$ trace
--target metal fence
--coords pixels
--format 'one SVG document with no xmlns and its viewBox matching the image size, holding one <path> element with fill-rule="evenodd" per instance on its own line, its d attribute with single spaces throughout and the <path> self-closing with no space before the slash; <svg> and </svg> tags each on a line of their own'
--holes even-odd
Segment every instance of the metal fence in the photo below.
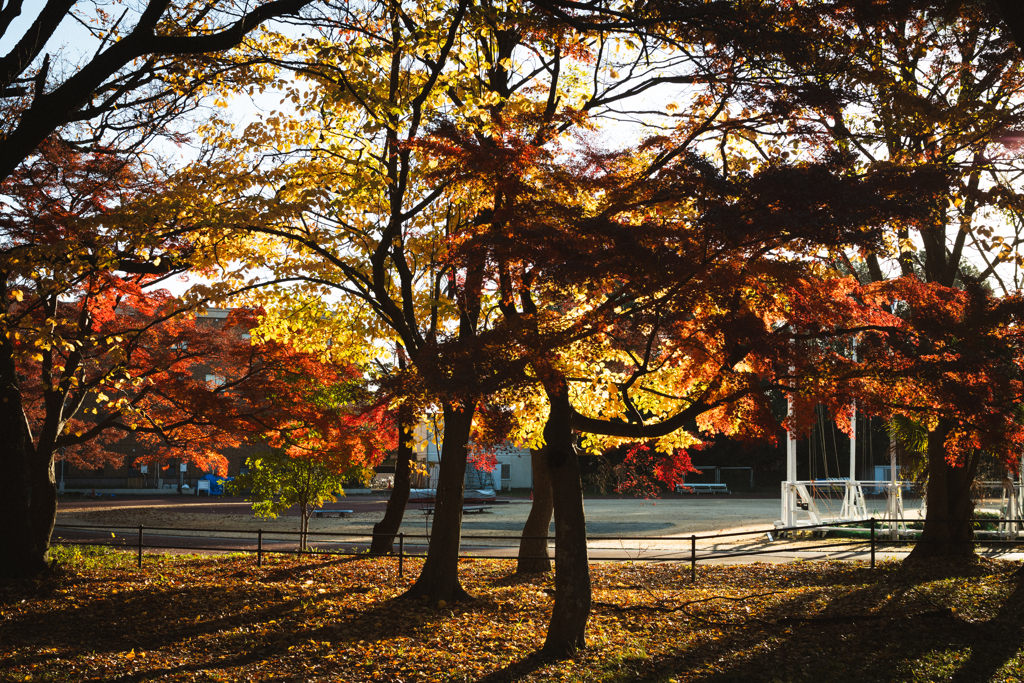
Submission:
<svg viewBox="0 0 1024 683">
<path fill-rule="evenodd" d="M 722 533 L 667 537 L 647 536 L 592 536 L 587 539 L 592 561 L 684 562 L 690 564 L 691 578 L 695 579 L 698 561 L 812 551 L 869 546 L 870 564 L 874 569 L 877 549 L 920 543 L 916 532 L 905 528 L 905 520 L 872 519 L 864 521 L 844 522 Z M 197 550 L 209 552 L 251 553 L 256 555 L 257 566 L 262 566 L 265 554 L 300 555 L 305 554 L 347 556 L 366 555 L 374 533 L 307 532 L 305 536 L 313 545 L 303 551 L 289 538 L 302 536 L 302 532 L 234 529 L 219 529 L 215 532 L 233 538 L 211 537 L 209 542 L 198 543 L 201 537 L 182 537 L 188 544 L 148 539 L 145 533 L 211 533 L 210 529 L 135 526 L 62 524 L 55 527 L 54 545 L 82 545 L 130 548 L 137 553 L 137 565 L 141 569 L 145 550 Z M 463 535 L 460 559 L 509 559 L 519 557 L 518 553 L 500 554 L 518 549 L 520 541 L 527 538 L 548 540 L 548 559 L 554 560 L 554 537 L 543 537 Z M 990 538 L 976 538 L 970 543 L 999 548 L 1013 548 L 1024 544 L 1024 538 L 1018 538 L 1017 528 L 1024 532 L 1024 520 L 1002 519 L 971 519 L 973 525 L 997 525 L 998 529 L 1013 530 L 989 532 Z M 394 536 L 398 551 L 390 554 L 397 561 L 399 577 L 403 575 L 405 558 L 422 557 L 429 546 L 429 535 L 400 533 Z M 698 548 L 698 542 L 743 538 L 796 539 L 797 546 L 736 549 Z M 801 546 L 798 539 L 809 533 L 822 536 L 822 540 Z M 81 537 L 72 539 L 55 536 L 60 529 L 78 532 Z M 829 533 L 841 533 L 853 537 L 827 539 Z M 654 551 L 641 545 L 661 543 Z M 175 535 L 163 535 L 163 539 L 174 539 Z M 637 548 L 627 548 L 625 544 L 636 544 Z M 618 546 L 600 546 L 616 542 Z"/>
</svg>

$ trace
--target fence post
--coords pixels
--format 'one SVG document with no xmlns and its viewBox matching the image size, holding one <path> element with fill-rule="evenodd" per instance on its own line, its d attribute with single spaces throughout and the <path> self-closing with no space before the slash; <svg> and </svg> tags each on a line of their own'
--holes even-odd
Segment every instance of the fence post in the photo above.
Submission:
<svg viewBox="0 0 1024 683">
<path fill-rule="evenodd" d="M 691 582 L 694 583 L 696 582 L 696 542 L 695 535 L 691 535 Z"/>
<path fill-rule="evenodd" d="M 404 551 L 404 533 L 399 533 L 399 559 L 398 576 L 401 578 L 403 575 Z"/>
<path fill-rule="evenodd" d="M 138 528 L 138 554 L 137 563 L 138 569 L 142 569 L 143 549 L 143 525 L 140 524 Z"/>
<path fill-rule="evenodd" d="M 258 529 L 258 537 L 257 560 L 257 568 L 262 567 L 262 529 Z"/>
<path fill-rule="evenodd" d="M 870 520 L 870 557 L 871 569 L 875 569 L 876 532 L 876 521 L 873 516 Z"/>
</svg>

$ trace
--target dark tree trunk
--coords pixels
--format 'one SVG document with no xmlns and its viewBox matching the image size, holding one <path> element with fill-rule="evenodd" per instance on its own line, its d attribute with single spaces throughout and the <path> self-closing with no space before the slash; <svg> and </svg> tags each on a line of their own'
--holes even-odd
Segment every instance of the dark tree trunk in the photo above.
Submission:
<svg viewBox="0 0 1024 683">
<path fill-rule="evenodd" d="M 393 486 L 383 519 L 374 525 L 370 550 L 371 554 L 389 554 L 394 552 L 394 540 L 400 529 L 410 494 L 411 484 L 411 462 L 413 458 L 412 428 L 414 428 L 412 407 L 402 403 L 398 410 L 398 442 L 396 467 Z"/>
<path fill-rule="evenodd" d="M 573 442 L 573 435 L 570 425 L 571 410 L 567 387 L 564 381 L 556 387 L 547 389 L 551 410 L 544 432 L 553 499 L 556 534 L 554 605 L 543 653 L 552 656 L 571 656 L 585 646 L 585 633 L 591 607 L 592 598 L 583 499 L 578 457 Z"/>
<path fill-rule="evenodd" d="M 34 460 L 31 479 L 32 484 L 30 508 L 30 515 L 32 522 L 32 533 L 35 547 L 42 549 L 42 561 L 46 563 L 51 538 L 55 523 L 57 507 L 57 488 L 53 452 L 52 450 L 44 454 L 37 451 L 33 456 Z"/>
<path fill-rule="evenodd" d="M 974 553 L 972 518 L 974 513 L 974 502 L 971 496 L 971 488 L 975 478 L 980 459 L 977 452 L 973 453 L 965 464 L 959 466 L 951 465 L 946 458 L 945 441 L 951 427 L 945 420 L 940 420 L 938 427 L 928 435 L 927 451 L 928 471 L 927 496 L 927 508 L 923 531 L 920 540 L 913 549 L 907 560 L 916 560 L 934 558 L 973 557 Z"/>
<path fill-rule="evenodd" d="M 52 492 L 47 492 L 46 480 L 53 482 L 52 454 L 50 458 L 50 472 L 39 471 L 31 441 L 28 436 L 13 356 L 13 346 L 10 340 L 0 342 L 0 434 L 4 435 L 0 448 L 0 517 L 0 576 L 14 578 L 36 575 L 48 567 L 48 548 L 56 507 L 56 488 L 52 485 Z"/>
<path fill-rule="evenodd" d="M 519 551 L 516 573 L 545 573 L 551 571 L 551 562 L 548 556 L 548 535 L 554 507 L 552 487 L 548 469 L 546 449 L 531 449 L 531 463 L 533 475 L 533 500 L 528 518 L 524 526 Z"/>
<path fill-rule="evenodd" d="M 432 601 L 452 601 L 470 598 L 458 581 L 458 555 L 460 547 L 467 448 L 474 411 L 473 406 L 460 410 L 447 405 L 444 408 L 444 434 L 435 503 L 433 526 L 431 530 L 429 549 L 421 574 L 405 595 L 409 597 L 428 598 Z"/>
</svg>

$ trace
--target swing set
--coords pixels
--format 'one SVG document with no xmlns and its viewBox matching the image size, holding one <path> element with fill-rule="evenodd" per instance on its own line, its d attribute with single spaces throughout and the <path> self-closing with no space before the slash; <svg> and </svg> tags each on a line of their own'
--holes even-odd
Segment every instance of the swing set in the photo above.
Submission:
<svg viewBox="0 0 1024 683">
<path fill-rule="evenodd" d="M 779 528 L 825 525 L 834 522 L 866 521 L 873 517 L 884 520 L 878 528 L 895 540 L 907 536 L 907 523 L 923 520 L 926 512 L 926 499 L 922 499 L 919 507 L 904 508 L 903 490 L 909 483 L 899 481 L 895 442 L 889 441 L 889 467 L 876 467 L 875 472 L 887 472 L 888 479 L 862 480 L 857 479 L 857 417 L 856 410 L 851 418 L 850 461 L 849 478 L 840 477 L 839 451 L 834 429 L 829 429 L 824 414 L 819 412 L 816 425 L 808 442 L 808 480 L 797 480 L 797 439 L 790 433 L 787 442 L 787 478 L 782 483 L 781 510 L 782 518 L 774 524 Z M 980 511 L 999 514 L 998 533 L 1000 537 L 1017 539 L 1024 533 L 1024 458 L 1022 457 L 1018 477 L 1001 481 L 978 482 L 976 497 Z M 868 509 L 864 490 L 874 494 L 885 493 L 885 509 Z M 862 450 L 867 462 L 873 464 L 873 443 L 867 430 L 868 437 Z M 826 431 L 831 433 L 836 477 L 829 466 Z M 817 466 L 819 462 L 823 465 L 820 478 Z M 842 491 L 841 504 L 838 495 Z"/>
<path fill-rule="evenodd" d="M 886 481 L 864 481 L 857 478 L 857 411 L 854 405 L 851 417 L 849 452 L 849 478 L 841 478 L 838 450 L 834 430 L 831 430 L 836 469 L 834 478 L 830 476 L 826 448 L 824 416 L 819 412 L 816 431 L 819 436 L 824 473 L 822 478 L 816 478 L 815 457 L 816 446 L 813 432 L 808 451 L 808 480 L 797 480 L 797 441 L 793 433 L 788 434 L 786 479 L 781 486 L 781 518 L 775 525 L 780 528 L 828 524 L 832 522 L 866 521 L 872 517 L 885 519 L 882 528 L 890 530 L 893 540 L 906 531 L 906 514 L 894 447 L 890 446 L 890 478 Z M 864 493 L 865 485 L 875 492 L 884 491 L 886 499 L 885 514 L 879 518 L 879 511 L 873 510 L 869 515 Z M 867 448 L 870 463 L 872 441 L 868 431 Z M 835 496 L 841 490 L 843 494 L 841 505 L 837 505 Z M 855 342 L 852 349 L 853 361 L 857 360 Z M 789 398 L 789 414 L 793 412 L 793 400 Z"/>
</svg>

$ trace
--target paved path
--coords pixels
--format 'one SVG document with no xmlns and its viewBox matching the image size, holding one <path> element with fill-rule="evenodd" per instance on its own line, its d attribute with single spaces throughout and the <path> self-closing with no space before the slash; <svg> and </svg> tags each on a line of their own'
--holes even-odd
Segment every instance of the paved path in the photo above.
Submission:
<svg viewBox="0 0 1024 683">
<path fill-rule="evenodd" d="M 872 554 L 869 543 L 854 539 L 800 539 L 777 541 L 746 535 L 740 537 L 694 539 L 692 555 L 690 539 L 656 539 L 632 540 L 591 539 L 588 544 L 591 561 L 691 562 L 694 556 L 698 564 L 745 564 L 757 562 L 789 562 L 799 560 L 837 560 L 869 562 Z M 282 538 L 281 534 L 266 533 L 260 542 L 254 534 L 196 535 L 143 530 L 143 552 L 216 554 L 228 552 L 256 552 L 260 544 L 264 552 L 298 552 L 297 540 Z M 99 543 L 135 551 L 138 547 L 138 532 L 74 529 L 57 526 L 53 538 L 56 543 L 79 544 Z M 519 547 L 514 543 L 496 543 L 494 538 L 469 537 L 464 539 L 462 551 L 465 557 L 515 558 Z M 366 553 L 370 539 L 362 534 L 345 537 L 332 534 L 311 539 L 310 545 L 320 551 L 356 555 Z M 986 557 L 1024 561 L 1024 544 L 1020 548 L 979 546 L 979 554 Z M 879 542 L 875 551 L 876 560 L 904 558 L 912 546 L 907 544 L 897 545 Z M 403 551 L 408 555 L 423 555 L 427 549 L 425 539 L 413 537 L 405 539 Z M 553 558 L 553 547 L 548 551 Z"/>
</svg>

